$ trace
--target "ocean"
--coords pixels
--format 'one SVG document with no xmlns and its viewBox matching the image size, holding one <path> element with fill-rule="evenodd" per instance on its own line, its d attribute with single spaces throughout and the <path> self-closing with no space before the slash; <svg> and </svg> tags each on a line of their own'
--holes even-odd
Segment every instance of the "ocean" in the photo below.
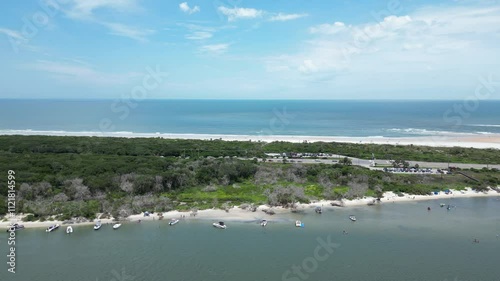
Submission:
<svg viewBox="0 0 500 281">
<path fill-rule="evenodd" d="M 0 134 L 27 133 L 34 131 L 59 132 L 112 132 L 154 134 L 161 133 L 186 134 L 248 135 L 323 136 L 352 137 L 407 137 L 445 135 L 484 135 L 500 133 L 500 101 L 365 101 L 271 100 L 147 100 L 143 101 L 123 100 L 0 100 Z"/>
<path fill-rule="evenodd" d="M 255 212 L 255 221 L 226 221 L 228 228 L 224 231 L 211 226 L 212 221 L 196 219 L 183 220 L 175 226 L 169 226 L 165 220 L 139 223 L 124 223 L 120 229 L 114 231 L 110 225 L 105 225 L 98 231 L 94 231 L 91 226 L 74 226 L 74 233 L 68 236 L 63 228 L 47 234 L 43 229 L 26 229 L 16 232 L 16 274 L 7 272 L 7 233 L 0 234 L 0 280 L 11 281 L 111 281 L 161 281 L 166 280 L 243 281 L 266 280 L 298 281 L 303 280 L 404 281 L 500 281 L 498 263 L 500 244 L 500 200 L 496 197 L 484 198 L 464 198 L 398 203 L 383 203 L 378 206 L 363 206 L 325 210 L 320 216 L 311 209 L 302 214 L 291 214 L 271 222 L 264 228 L 258 224 L 261 214 Z M 293 222 L 297 219 L 303 220 L 305 228 L 296 228 Z M 456 206 L 450 210 L 439 207 L 439 202 Z M 351 222 L 347 217 L 352 214 L 357 216 L 357 222 Z M 473 243 L 476 238 L 480 243 Z"/>
</svg>

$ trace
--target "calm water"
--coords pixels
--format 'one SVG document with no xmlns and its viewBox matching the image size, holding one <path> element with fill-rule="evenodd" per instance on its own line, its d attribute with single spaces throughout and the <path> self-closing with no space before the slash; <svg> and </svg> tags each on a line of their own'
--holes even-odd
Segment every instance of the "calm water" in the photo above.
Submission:
<svg viewBox="0 0 500 281">
<path fill-rule="evenodd" d="M 209 281 L 242 280 L 357 280 L 361 281 L 378 280 L 500 280 L 500 239 L 495 236 L 500 233 L 500 201 L 495 198 L 477 198 L 473 199 L 454 199 L 439 201 L 403 203 L 386 203 L 381 206 L 338 209 L 318 215 L 311 212 L 300 215 L 291 215 L 286 220 L 269 223 L 265 229 L 255 222 L 228 222 L 228 229 L 220 230 L 213 228 L 210 221 L 197 220 L 183 221 L 173 227 L 169 227 L 166 221 L 137 224 L 133 223 L 125 224 L 118 230 L 112 230 L 110 225 L 105 225 L 100 231 L 93 231 L 91 226 L 77 227 L 72 235 L 66 235 L 62 228 L 48 235 L 41 229 L 19 231 L 17 238 L 18 272 L 14 275 L 7 274 L 5 233 L 0 241 L 2 250 L 0 280 L 73 281 L 94 280 L 149 280 L 205 280 Z M 282 275 L 294 265 L 302 265 L 304 260 L 310 262 L 319 243 L 317 239 L 328 240 L 329 235 L 331 241 L 339 245 L 325 260 L 316 262 L 317 267 L 302 278 L 291 274 L 282 279 Z M 449 211 L 437 205 L 441 202 L 457 205 L 455 209 Z M 292 223 L 296 219 L 302 219 L 306 228 L 295 228 Z M 359 220 L 353 224 L 347 217 L 354 213 Z M 471 243 L 474 238 L 480 239 L 480 244 Z M 431 206 L 433 211 L 427 212 L 426 207 Z M 348 235 L 341 234 L 344 229 L 348 231 Z M 256 212 L 256 220 L 261 215 Z M 320 251 L 321 256 L 327 252 Z"/>
<path fill-rule="evenodd" d="M 345 136 L 357 137 L 368 136 L 400 137 L 405 136 L 424 136 L 454 133 L 478 133 L 483 134 L 500 133 L 500 101 L 479 101 L 477 109 L 463 106 L 463 101 L 297 101 L 283 100 L 279 101 L 203 100 L 152 100 L 127 103 L 113 100 L 85 101 L 36 100 L 0 100 L 0 134 L 14 130 L 68 131 L 102 132 L 117 131 L 140 133 L 174 133 L 262 135 Z M 458 113 L 453 111 L 454 106 L 462 106 L 463 113 Z"/>
</svg>

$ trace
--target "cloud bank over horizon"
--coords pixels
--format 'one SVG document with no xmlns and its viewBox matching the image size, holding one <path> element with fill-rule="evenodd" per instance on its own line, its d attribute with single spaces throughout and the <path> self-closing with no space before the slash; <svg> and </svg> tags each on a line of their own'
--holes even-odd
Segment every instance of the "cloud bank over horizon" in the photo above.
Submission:
<svg viewBox="0 0 500 281">
<path fill-rule="evenodd" d="M 238 2 L 238 7 L 223 1 L 219 3 L 196 1 L 145 2 L 136 0 L 107 1 L 58 0 L 35 2 L 1 2 L 0 8 L 7 13 L 0 20 L 1 98 L 119 98 L 140 84 L 147 69 L 159 67 L 170 75 L 160 86 L 151 91 L 147 98 L 304 99 L 462 99 L 472 94 L 480 80 L 490 76 L 494 84 L 500 84 L 500 61 L 496 58 L 500 52 L 500 4 L 496 1 L 391 1 L 376 3 L 348 3 L 324 0 L 303 4 L 280 0 L 272 3 L 264 0 Z M 500 99 L 499 91 L 492 98 Z"/>
</svg>

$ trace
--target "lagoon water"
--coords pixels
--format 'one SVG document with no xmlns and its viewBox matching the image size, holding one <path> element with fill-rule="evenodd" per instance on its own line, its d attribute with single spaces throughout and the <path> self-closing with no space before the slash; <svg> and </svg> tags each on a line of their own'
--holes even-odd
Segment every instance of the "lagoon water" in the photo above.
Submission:
<svg viewBox="0 0 500 281">
<path fill-rule="evenodd" d="M 42 229 L 28 229 L 17 232 L 17 274 L 7 273 L 6 256 L 6 233 L 1 236 L 0 280 L 12 281 L 68 281 L 191 280 L 223 281 L 278 280 L 351 280 L 355 281 L 388 280 L 440 280 L 500 280 L 500 239 L 495 236 L 500 233 L 500 197 L 397 203 L 388 202 L 372 207 L 367 206 L 326 210 L 320 215 L 314 213 L 312 209 L 303 214 L 291 214 L 283 219 L 271 222 L 264 228 L 257 223 L 262 214 L 255 213 L 255 222 L 227 222 L 229 228 L 222 230 L 212 228 L 211 221 L 188 219 L 170 228 L 165 221 L 126 223 L 118 230 L 112 230 L 111 225 L 105 225 L 98 231 L 94 231 L 91 226 L 76 226 L 73 235 L 67 235 L 63 228 L 48 234 Z M 315 250 L 320 244 L 317 239 L 330 240 L 339 246 L 323 261 L 310 262 Z M 301 267 L 305 260 L 310 272 L 302 271 L 305 275 L 282 275 L 296 265 Z M 438 206 L 441 202 L 457 206 L 449 211 Z M 301 219 L 305 224 L 304 228 L 293 227 L 295 219 Z M 347 218 L 351 214 L 356 214 L 358 221 L 353 223 Z M 471 243 L 476 237 L 481 243 Z M 349 235 L 343 235 L 342 230 L 348 231 Z M 320 250 L 319 255 L 327 254 Z M 428 205 L 433 209 L 428 212 Z"/>
<path fill-rule="evenodd" d="M 148 100 L 144 101 L 118 100 L 0 100 L 0 134 L 11 133 L 14 129 L 24 133 L 28 130 L 82 132 L 107 132 L 158 133 L 204 134 L 329 136 L 365 137 L 369 136 L 392 137 L 408 137 L 450 134 L 500 134 L 500 101 L 486 100 L 465 105 L 463 101 L 356 101 L 278 100 Z"/>
</svg>

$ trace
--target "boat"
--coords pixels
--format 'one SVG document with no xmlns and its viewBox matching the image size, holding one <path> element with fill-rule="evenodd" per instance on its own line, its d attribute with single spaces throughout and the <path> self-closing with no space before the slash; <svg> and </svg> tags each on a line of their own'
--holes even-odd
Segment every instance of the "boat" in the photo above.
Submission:
<svg viewBox="0 0 500 281">
<path fill-rule="evenodd" d="M 298 219 L 295 223 L 295 226 L 298 227 L 304 227 L 304 224 L 299 220 Z"/>
<path fill-rule="evenodd" d="M 25 228 L 24 227 L 24 225 L 20 225 L 17 223 L 16 223 L 12 225 L 7 229 L 7 232 L 13 231 L 17 231 L 17 230 Z"/>
<path fill-rule="evenodd" d="M 354 215 L 350 215 L 349 218 L 351 221 L 356 221 L 357 220 L 355 216 Z"/>
<path fill-rule="evenodd" d="M 267 225 L 268 221 L 264 219 L 260 222 L 260 224 L 263 228 L 264 227 Z"/>
<path fill-rule="evenodd" d="M 46 232 L 52 232 L 52 231 L 57 229 L 61 226 L 58 224 L 50 226 L 46 229 Z"/>
<path fill-rule="evenodd" d="M 172 218 L 170 222 L 168 223 L 171 227 L 172 226 L 178 223 L 180 221 L 178 219 Z"/>
<path fill-rule="evenodd" d="M 117 223 L 113 225 L 113 229 L 119 229 L 117 228 L 121 227 L 122 224 L 121 223 Z"/>
<path fill-rule="evenodd" d="M 441 202 L 440 207 L 443 207 L 447 204 L 442 203 Z"/>
<path fill-rule="evenodd" d="M 66 233 L 69 234 L 73 233 L 73 228 L 70 226 L 69 225 L 66 229 Z"/>
<path fill-rule="evenodd" d="M 319 214 L 323 213 L 322 212 L 322 208 L 318 206 L 318 207 L 315 208 L 315 212 Z"/>
<path fill-rule="evenodd" d="M 100 221 L 97 221 L 95 225 L 94 226 L 94 230 L 99 230 L 100 229 L 102 225 Z"/>
<path fill-rule="evenodd" d="M 217 228 L 224 229 L 228 228 L 227 227 L 224 223 L 224 222 L 221 221 L 217 223 L 213 223 L 213 226 Z"/>
<path fill-rule="evenodd" d="M 450 210 L 451 208 L 451 206 L 449 204 L 447 207 L 447 210 Z"/>
</svg>

